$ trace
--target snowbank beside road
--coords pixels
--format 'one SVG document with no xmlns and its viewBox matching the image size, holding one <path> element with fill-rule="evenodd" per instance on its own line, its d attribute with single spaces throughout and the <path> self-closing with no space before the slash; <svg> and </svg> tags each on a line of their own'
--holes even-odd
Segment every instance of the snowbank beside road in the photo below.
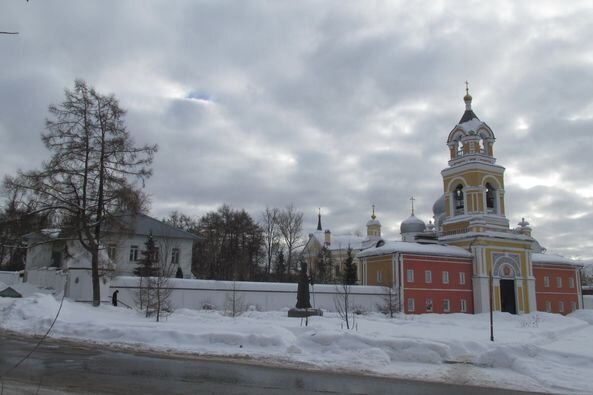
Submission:
<svg viewBox="0 0 593 395">
<path fill-rule="evenodd" d="M 593 311 L 578 311 L 567 317 L 544 313 L 516 316 L 499 313 L 494 315 L 495 342 L 489 342 L 489 315 L 468 315 L 464 314 L 404 316 L 392 319 L 376 314 L 356 316 L 355 330 L 342 329 L 341 321 L 332 313 L 310 319 L 309 326 L 303 326 L 300 319 L 288 318 L 286 311 L 263 312 L 249 311 L 236 318 L 227 317 L 217 311 L 178 310 L 163 322 L 157 323 L 132 310 L 105 305 L 97 308 L 65 300 L 60 316 L 49 336 L 163 351 L 186 352 L 220 356 L 246 356 L 263 360 L 307 365 L 327 369 L 336 369 L 426 380 L 497 386 L 519 389 L 572 393 L 590 393 L 590 374 L 593 370 Z M 0 328 L 33 335 L 44 334 L 59 308 L 59 301 L 50 295 L 37 294 L 23 299 L 0 299 Z"/>
</svg>

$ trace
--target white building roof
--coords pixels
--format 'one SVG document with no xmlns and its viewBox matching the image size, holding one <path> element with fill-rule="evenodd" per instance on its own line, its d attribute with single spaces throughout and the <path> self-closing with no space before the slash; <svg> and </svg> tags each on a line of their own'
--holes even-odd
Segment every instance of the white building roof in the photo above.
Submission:
<svg viewBox="0 0 593 395">
<path fill-rule="evenodd" d="M 533 239 L 532 237 L 524 235 L 518 233 L 497 231 L 487 231 L 485 232 L 466 232 L 457 234 L 453 234 L 439 237 L 439 240 L 450 241 L 468 237 L 469 236 L 476 237 L 480 237 L 495 238 L 509 240 L 532 241 Z"/>
<path fill-rule="evenodd" d="M 472 254 L 463 248 L 452 246 L 433 244 L 424 244 L 412 242 L 392 241 L 388 241 L 379 247 L 372 247 L 361 252 L 356 256 L 360 258 L 392 254 L 397 252 L 421 255 L 426 255 L 447 256 L 465 258 L 471 258 Z"/>
<path fill-rule="evenodd" d="M 580 267 L 584 265 L 579 261 L 571 259 L 557 255 L 540 253 L 532 253 L 532 263 L 537 264 L 558 264 L 572 266 Z"/>
</svg>

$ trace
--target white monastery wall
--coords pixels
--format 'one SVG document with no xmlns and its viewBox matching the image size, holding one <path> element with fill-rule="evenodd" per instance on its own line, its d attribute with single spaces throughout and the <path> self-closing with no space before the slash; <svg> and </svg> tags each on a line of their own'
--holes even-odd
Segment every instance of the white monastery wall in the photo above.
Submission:
<svg viewBox="0 0 593 395">
<path fill-rule="evenodd" d="M 66 290 L 66 296 L 74 301 L 81 302 L 92 302 L 92 283 L 91 270 L 86 268 L 70 268 L 67 272 L 53 267 L 47 268 L 43 268 L 35 269 L 26 271 L 26 282 L 39 287 L 49 289 L 55 290 L 56 294 L 60 294 Z M 100 287 L 101 301 L 106 302 L 110 300 L 109 283 L 109 279 L 105 276 L 101 278 Z"/>
<path fill-rule="evenodd" d="M 170 300 L 174 308 L 202 309 L 205 305 L 209 305 L 218 310 L 224 310 L 232 296 L 234 286 L 241 305 L 245 308 L 252 306 L 261 311 L 267 311 L 295 307 L 297 295 L 297 284 L 281 283 L 267 283 L 220 281 L 208 280 L 170 279 L 169 285 L 172 289 Z M 353 309 L 358 308 L 368 311 L 378 311 L 378 305 L 383 305 L 383 288 L 376 286 L 351 286 L 351 305 Z M 335 297 L 341 292 L 342 286 L 320 284 L 314 286 L 311 292 L 311 303 L 314 307 L 330 311 L 335 311 Z M 119 300 L 129 305 L 136 305 L 139 278 L 121 276 L 112 280 L 110 284 L 110 296 L 116 289 L 120 291 L 118 295 Z"/>
<path fill-rule="evenodd" d="M 0 282 L 1 282 L 7 285 L 12 285 L 21 282 L 20 277 L 20 272 L 16 271 L 0 271 Z"/>
</svg>

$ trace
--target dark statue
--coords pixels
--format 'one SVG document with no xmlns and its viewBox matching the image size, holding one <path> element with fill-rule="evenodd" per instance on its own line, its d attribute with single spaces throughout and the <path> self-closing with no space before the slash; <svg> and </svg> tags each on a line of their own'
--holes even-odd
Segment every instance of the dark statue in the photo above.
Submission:
<svg viewBox="0 0 593 395">
<path fill-rule="evenodd" d="M 301 267 L 298 278 L 297 299 L 296 307 L 292 308 L 288 312 L 288 316 L 291 317 L 306 318 L 310 316 L 322 316 L 323 313 L 320 309 L 312 308 L 310 298 L 309 285 L 313 286 L 313 277 L 307 275 L 307 263 L 301 260 Z M 308 321 L 307 319 L 304 324 L 307 325 Z"/>
<path fill-rule="evenodd" d="M 299 273 L 298 287 L 297 294 L 297 301 L 296 308 L 301 309 L 307 309 L 312 307 L 310 302 L 310 298 L 309 285 L 311 279 L 307 274 L 307 266 L 306 262 L 302 261 L 301 264 L 301 269 Z"/>
</svg>

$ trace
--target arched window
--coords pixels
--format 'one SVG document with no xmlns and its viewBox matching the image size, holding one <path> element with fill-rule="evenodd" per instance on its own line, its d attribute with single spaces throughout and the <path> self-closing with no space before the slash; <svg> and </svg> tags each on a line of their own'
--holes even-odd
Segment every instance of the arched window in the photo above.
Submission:
<svg viewBox="0 0 593 395">
<path fill-rule="evenodd" d="M 460 184 L 456 187 L 455 192 L 454 198 L 455 204 L 455 214 L 463 214 L 464 212 L 464 205 L 463 186 Z"/>
<path fill-rule="evenodd" d="M 485 153 L 485 150 L 486 146 L 483 138 L 480 138 L 480 140 L 478 144 L 478 148 L 477 152 L 481 153 L 481 154 Z"/>
<path fill-rule="evenodd" d="M 496 213 L 496 207 L 495 190 L 490 183 L 486 183 L 486 200 L 487 212 L 490 213 Z"/>
</svg>

